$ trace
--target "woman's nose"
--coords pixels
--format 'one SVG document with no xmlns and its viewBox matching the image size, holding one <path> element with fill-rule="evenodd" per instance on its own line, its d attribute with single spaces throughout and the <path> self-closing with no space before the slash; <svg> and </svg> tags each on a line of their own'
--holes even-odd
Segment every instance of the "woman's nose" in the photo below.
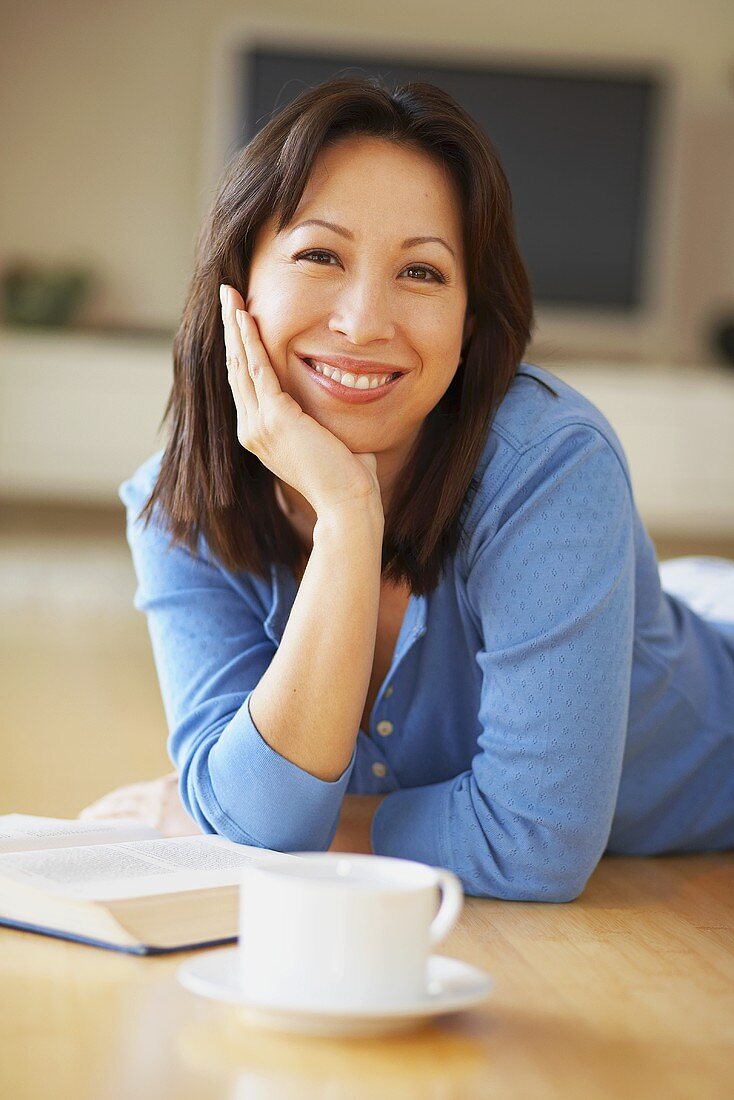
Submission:
<svg viewBox="0 0 734 1100">
<path fill-rule="evenodd" d="M 345 335 L 353 344 L 367 344 L 376 340 L 388 340 L 394 337 L 395 329 L 390 291 L 375 280 L 366 279 L 355 282 L 344 288 L 334 303 L 329 324 L 330 330 Z"/>
</svg>

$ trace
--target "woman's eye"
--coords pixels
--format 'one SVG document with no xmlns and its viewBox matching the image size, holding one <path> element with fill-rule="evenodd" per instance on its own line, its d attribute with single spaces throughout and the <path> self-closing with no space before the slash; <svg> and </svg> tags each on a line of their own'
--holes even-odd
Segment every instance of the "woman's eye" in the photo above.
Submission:
<svg viewBox="0 0 734 1100">
<path fill-rule="evenodd" d="M 331 258 L 336 258 L 331 253 L 321 250 L 311 250 L 299 254 L 294 258 L 299 259 L 307 259 L 315 256 L 322 257 L 327 257 L 327 260 Z"/>
<path fill-rule="evenodd" d="M 412 264 L 403 270 L 417 272 L 422 276 L 430 276 L 430 280 L 424 277 L 411 279 L 411 281 L 421 282 L 432 281 L 439 283 L 443 283 L 446 281 L 443 275 L 435 269 L 427 265 L 419 264 Z M 315 259 L 311 261 L 324 266 L 330 266 L 329 261 L 338 258 L 333 254 L 324 250 L 313 249 L 298 254 L 293 258 L 298 259 L 311 259 L 315 257 L 327 258 L 325 264 L 322 259 Z"/>
<path fill-rule="evenodd" d="M 409 265 L 410 266 L 404 270 L 409 271 L 416 271 L 431 276 L 432 279 L 437 282 L 445 282 L 444 278 L 438 271 L 426 265 Z M 412 281 L 417 281 L 424 282 L 428 280 L 422 278 Z"/>
</svg>

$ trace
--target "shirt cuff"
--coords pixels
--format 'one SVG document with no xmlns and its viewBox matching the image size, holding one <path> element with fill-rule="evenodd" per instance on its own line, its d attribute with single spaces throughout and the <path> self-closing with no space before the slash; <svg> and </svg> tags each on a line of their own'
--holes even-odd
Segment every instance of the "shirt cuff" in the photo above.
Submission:
<svg viewBox="0 0 734 1100">
<path fill-rule="evenodd" d="M 414 860 L 431 865 L 451 869 L 449 863 L 446 825 L 450 792 L 454 780 L 427 786 L 397 790 L 387 795 L 379 805 L 373 817 L 371 832 L 371 846 L 374 854 Z"/>
<path fill-rule="evenodd" d="M 356 745 L 344 772 L 334 781 L 323 780 L 306 771 L 274 750 L 263 738 L 255 725 L 249 709 L 251 691 L 210 752 L 208 760 L 211 791 L 225 820 L 233 824 L 236 830 L 247 835 L 249 843 L 276 851 L 326 851 L 334 838 L 344 797 L 355 761 Z M 217 829 L 226 835 L 226 829 Z"/>
</svg>

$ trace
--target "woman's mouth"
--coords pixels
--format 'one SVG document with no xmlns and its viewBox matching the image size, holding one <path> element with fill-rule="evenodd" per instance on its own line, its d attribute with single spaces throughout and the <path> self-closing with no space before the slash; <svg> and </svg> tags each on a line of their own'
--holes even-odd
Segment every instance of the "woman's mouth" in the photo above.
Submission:
<svg viewBox="0 0 734 1100">
<path fill-rule="evenodd" d="M 392 391 L 403 375 L 399 373 L 390 374 L 359 374 L 341 371 L 328 364 L 300 357 L 315 382 L 328 393 L 348 403 L 364 403 L 377 400 Z"/>
</svg>

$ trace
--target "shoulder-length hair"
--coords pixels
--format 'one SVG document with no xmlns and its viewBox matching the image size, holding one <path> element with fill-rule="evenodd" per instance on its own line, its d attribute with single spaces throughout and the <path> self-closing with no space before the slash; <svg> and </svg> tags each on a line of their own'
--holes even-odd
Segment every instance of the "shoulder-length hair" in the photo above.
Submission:
<svg viewBox="0 0 734 1100">
<path fill-rule="evenodd" d="M 194 271 L 173 348 L 173 384 L 161 425 L 170 422 L 170 433 L 155 486 L 140 514 L 146 526 L 157 510 L 175 542 L 195 551 L 202 536 L 210 553 L 229 571 L 248 571 L 268 579 L 272 562 L 280 562 L 295 572 L 304 558 L 304 548 L 275 500 L 275 475 L 237 440 L 235 407 L 227 377 L 219 286 L 226 282 L 245 292 L 254 242 L 262 224 L 275 214 L 278 233 L 291 222 L 320 150 L 350 135 L 373 135 L 427 153 L 448 171 L 460 197 L 467 290 L 467 312 L 475 321 L 451 385 L 422 424 L 385 521 L 382 561 L 383 580 L 407 584 L 416 595 L 435 589 L 449 557 L 456 552 L 462 533 L 461 519 L 494 414 L 509 388 L 531 336 L 533 321 L 531 286 L 516 241 L 509 185 L 494 147 L 477 123 L 448 93 L 428 83 L 409 83 L 388 91 L 376 77 L 349 77 L 330 80 L 307 90 L 276 114 L 227 166 L 198 237 Z"/>
</svg>

